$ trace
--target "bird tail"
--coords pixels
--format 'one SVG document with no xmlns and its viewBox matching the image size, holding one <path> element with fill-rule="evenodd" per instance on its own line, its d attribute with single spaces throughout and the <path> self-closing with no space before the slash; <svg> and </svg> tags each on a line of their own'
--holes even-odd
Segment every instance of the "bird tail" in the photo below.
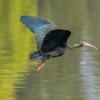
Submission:
<svg viewBox="0 0 100 100">
<path fill-rule="evenodd" d="M 29 56 L 30 59 L 33 60 L 42 60 L 43 59 L 43 55 L 42 57 L 38 52 L 33 52 L 35 53 L 31 53 Z"/>
</svg>

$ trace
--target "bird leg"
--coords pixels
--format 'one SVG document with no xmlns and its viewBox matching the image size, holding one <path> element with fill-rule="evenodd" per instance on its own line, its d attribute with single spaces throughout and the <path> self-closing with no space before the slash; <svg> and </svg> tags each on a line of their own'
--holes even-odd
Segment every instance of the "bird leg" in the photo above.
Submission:
<svg viewBox="0 0 100 100">
<path fill-rule="evenodd" d="M 37 65 L 37 67 L 36 71 L 39 71 L 45 66 L 46 62 L 46 61 L 48 57 L 44 57 L 42 60 L 42 62 Z"/>
<path fill-rule="evenodd" d="M 46 62 L 42 62 L 38 64 L 37 67 L 36 71 L 40 71 L 45 65 Z"/>
</svg>

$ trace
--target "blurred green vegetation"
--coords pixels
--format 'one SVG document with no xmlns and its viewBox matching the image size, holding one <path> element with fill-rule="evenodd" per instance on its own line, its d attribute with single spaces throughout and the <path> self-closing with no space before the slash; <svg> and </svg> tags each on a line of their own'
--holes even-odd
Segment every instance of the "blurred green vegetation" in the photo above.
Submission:
<svg viewBox="0 0 100 100">
<path fill-rule="evenodd" d="M 20 16 L 25 15 L 37 15 L 37 0 L 4 0 L 0 0 L 0 51 L 1 49 L 0 56 L 0 100 L 15 100 L 15 95 L 14 97 L 15 89 L 15 82 L 16 84 L 19 79 L 20 81 L 20 77 L 23 77 L 23 75 L 22 73 L 27 71 L 28 69 L 28 65 L 27 67 L 28 61 L 28 56 L 30 51 L 31 53 L 33 49 L 34 51 L 36 47 L 34 39 L 31 41 L 33 37 L 33 34 L 30 33 L 29 30 L 25 29 L 25 28 L 20 21 Z M 33 44 L 31 43 L 32 41 L 33 43 Z"/>
</svg>

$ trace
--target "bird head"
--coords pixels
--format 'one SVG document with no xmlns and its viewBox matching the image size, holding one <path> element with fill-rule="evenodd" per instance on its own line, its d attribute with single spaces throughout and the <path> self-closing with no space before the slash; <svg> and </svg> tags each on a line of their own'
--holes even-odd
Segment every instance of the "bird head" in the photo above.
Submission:
<svg viewBox="0 0 100 100">
<path fill-rule="evenodd" d="M 94 48 L 96 51 L 98 48 L 91 44 L 86 42 L 81 41 L 80 43 L 80 47 L 86 47 L 84 46 Z"/>
<path fill-rule="evenodd" d="M 69 49 L 77 48 L 84 47 L 90 47 L 95 49 L 96 51 L 98 48 L 91 44 L 86 42 L 81 41 L 80 43 L 79 41 L 79 43 L 68 46 Z"/>
</svg>

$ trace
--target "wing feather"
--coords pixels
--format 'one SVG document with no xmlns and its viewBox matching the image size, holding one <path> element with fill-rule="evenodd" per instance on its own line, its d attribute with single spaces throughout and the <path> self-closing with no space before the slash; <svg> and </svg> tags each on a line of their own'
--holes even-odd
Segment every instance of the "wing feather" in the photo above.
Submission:
<svg viewBox="0 0 100 100">
<path fill-rule="evenodd" d="M 32 32 L 36 34 L 36 38 L 38 47 L 38 50 L 41 46 L 41 44 L 44 38 L 48 32 L 56 28 L 56 25 L 52 22 L 48 20 L 43 19 L 35 16 L 21 16 L 21 18 L 20 19 L 23 24 Z"/>
</svg>

